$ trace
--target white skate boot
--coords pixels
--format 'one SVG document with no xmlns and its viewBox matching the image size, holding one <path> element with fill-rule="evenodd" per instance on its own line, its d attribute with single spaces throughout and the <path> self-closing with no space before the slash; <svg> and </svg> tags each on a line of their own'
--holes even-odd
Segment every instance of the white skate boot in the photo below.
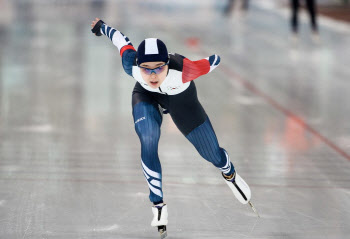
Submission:
<svg viewBox="0 0 350 239">
<path fill-rule="evenodd" d="M 231 178 L 228 178 L 223 175 L 225 181 L 232 191 L 235 196 L 242 204 L 246 204 L 250 201 L 251 197 L 251 191 L 247 183 L 235 172 Z"/>
<path fill-rule="evenodd" d="M 257 211 L 251 202 L 250 203 L 251 197 L 251 191 L 247 183 L 235 172 L 232 176 L 232 177 L 229 178 L 222 173 L 222 175 L 226 183 L 230 188 L 237 199 L 243 204 L 249 204 L 254 212 L 260 217 Z"/>
<path fill-rule="evenodd" d="M 161 203 L 152 207 L 152 211 L 154 216 L 150 226 L 157 227 L 160 234 L 160 238 L 163 239 L 167 236 L 167 233 L 166 226 L 168 223 L 168 216 L 167 205 L 163 203 Z"/>
</svg>

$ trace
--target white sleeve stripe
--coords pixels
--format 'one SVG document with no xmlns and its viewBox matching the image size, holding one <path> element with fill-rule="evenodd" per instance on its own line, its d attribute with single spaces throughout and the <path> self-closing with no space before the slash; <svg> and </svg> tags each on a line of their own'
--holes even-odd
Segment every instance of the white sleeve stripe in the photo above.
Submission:
<svg viewBox="0 0 350 239">
<path fill-rule="evenodd" d="M 113 43 L 119 50 L 120 51 L 123 46 L 128 45 L 128 42 L 127 44 L 126 40 L 120 31 L 117 30 L 114 34 L 112 39 L 111 39 Z M 129 43 L 131 44 L 130 40 Z"/>
<path fill-rule="evenodd" d="M 120 31 L 105 24 L 103 24 L 100 29 L 101 34 L 108 36 L 111 41 L 112 41 L 113 45 L 114 45 L 118 48 L 119 52 L 124 46 L 128 45 L 132 45 L 131 42 L 128 37 L 123 35 Z"/>
<path fill-rule="evenodd" d="M 101 33 L 105 35 L 106 29 L 106 25 L 103 25 L 101 28 L 102 33 L 101 31 Z M 103 28 L 105 29 L 102 29 Z"/>
<path fill-rule="evenodd" d="M 116 29 L 112 28 L 110 32 L 110 37 L 109 37 L 110 39 L 111 41 L 113 37 L 115 32 L 116 32 Z"/>
<path fill-rule="evenodd" d="M 215 59 L 213 63 L 214 66 L 216 62 L 218 58 L 218 57 L 219 56 L 215 55 Z"/>
</svg>

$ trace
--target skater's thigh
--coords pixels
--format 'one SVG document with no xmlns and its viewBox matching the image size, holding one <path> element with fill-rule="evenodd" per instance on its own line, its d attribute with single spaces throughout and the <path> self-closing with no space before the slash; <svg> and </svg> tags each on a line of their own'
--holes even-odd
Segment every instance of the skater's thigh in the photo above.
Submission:
<svg viewBox="0 0 350 239">
<path fill-rule="evenodd" d="M 141 92 L 133 91 L 132 99 L 133 105 L 133 114 L 135 129 L 138 135 L 144 137 L 154 137 L 159 138 L 160 132 L 160 128 L 162 121 L 162 116 L 159 110 L 158 103 L 146 92 Z"/>
<path fill-rule="evenodd" d="M 186 90 L 178 95 L 170 96 L 170 114 L 174 122 L 178 128 L 185 136 L 189 134 L 192 130 L 196 128 L 200 125 L 204 123 L 207 118 L 207 115 L 204 109 L 198 100 L 196 88 L 194 82 L 191 82 L 190 87 Z"/>
</svg>

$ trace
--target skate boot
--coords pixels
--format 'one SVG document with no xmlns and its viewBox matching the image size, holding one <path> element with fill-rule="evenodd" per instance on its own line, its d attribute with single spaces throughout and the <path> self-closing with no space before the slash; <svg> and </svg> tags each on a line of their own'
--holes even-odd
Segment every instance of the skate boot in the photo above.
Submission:
<svg viewBox="0 0 350 239">
<path fill-rule="evenodd" d="M 232 191 L 235 196 L 242 204 L 246 204 L 250 201 L 251 197 L 251 191 L 247 183 L 235 172 L 234 173 L 234 174 L 229 177 L 228 177 L 222 173 L 223 178 L 224 176 L 225 181 Z"/>
<path fill-rule="evenodd" d="M 160 238 L 163 239 L 167 236 L 167 231 L 166 226 L 168 223 L 168 216 L 167 205 L 163 203 L 161 203 L 152 207 L 152 211 L 154 216 L 152 221 L 151 224 L 152 227 L 158 227 L 158 230 L 160 234 Z"/>
<path fill-rule="evenodd" d="M 257 215 L 259 218 L 260 216 L 259 214 L 252 203 L 250 202 L 251 198 L 251 191 L 247 183 L 235 172 L 232 176 L 227 176 L 222 173 L 222 175 L 225 181 L 230 188 L 237 199 L 243 204 L 249 204 L 252 209 Z"/>
</svg>

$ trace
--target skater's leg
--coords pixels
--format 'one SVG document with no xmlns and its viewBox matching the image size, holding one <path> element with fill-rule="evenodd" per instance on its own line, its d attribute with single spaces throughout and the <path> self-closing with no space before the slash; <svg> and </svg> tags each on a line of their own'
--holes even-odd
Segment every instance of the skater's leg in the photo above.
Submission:
<svg viewBox="0 0 350 239">
<path fill-rule="evenodd" d="M 158 144 L 160 136 L 160 129 L 162 118 L 160 113 L 156 105 L 148 102 L 140 102 L 133 106 L 133 114 L 135 125 L 135 129 L 139 137 L 141 144 L 141 161 L 143 172 L 147 180 L 148 185 L 150 190 L 150 194 L 149 198 L 154 204 L 163 203 L 162 181 L 162 177 L 161 166 L 158 155 Z"/>
<path fill-rule="evenodd" d="M 234 4 L 235 1 L 233 0 L 228 0 L 228 2 L 224 9 L 224 13 L 225 15 L 229 15 L 231 14 L 233 10 Z"/>
<path fill-rule="evenodd" d="M 213 164 L 222 171 L 222 174 L 226 182 L 236 197 L 241 203 L 245 204 L 249 202 L 251 197 L 251 192 L 249 187 L 247 183 L 236 173 L 233 165 L 227 153 L 223 148 L 219 147 L 218 141 L 209 119 L 209 118 L 201 125 L 196 128 L 185 137 L 194 145 L 201 156 Z"/>
<path fill-rule="evenodd" d="M 249 0 L 243 0 L 242 9 L 246 11 L 248 10 L 249 6 Z"/>
<path fill-rule="evenodd" d="M 316 11 L 315 0 L 306 0 L 307 6 L 308 11 L 309 11 L 311 26 L 312 30 L 317 33 L 318 29 L 316 19 Z"/>
<path fill-rule="evenodd" d="M 250 188 L 240 176 L 235 172 L 235 168 L 231 162 L 227 153 L 224 149 L 220 147 L 213 128 L 207 115 L 198 100 L 195 85 L 192 81 L 190 87 L 182 93 L 176 96 L 170 98 L 170 114 L 174 122 L 179 129 L 195 147 L 201 156 L 221 170 L 226 182 L 229 186 L 238 200 L 242 203 L 245 204 L 249 202 L 251 195 Z"/>
<path fill-rule="evenodd" d="M 167 205 L 163 203 L 162 178 L 161 166 L 158 155 L 158 144 L 160 136 L 160 128 L 162 121 L 162 115 L 159 110 L 158 104 L 154 99 L 152 95 L 144 91 L 138 83 L 137 83 L 134 89 L 132 101 L 133 107 L 133 116 L 135 124 L 135 129 L 139 137 L 141 144 L 141 161 L 143 172 L 148 184 L 150 192 L 149 199 L 155 205 L 152 207 L 153 219 L 150 226 L 157 227 L 161 238 L 165 238 L 167 235 L 166 226 L 168 222 L 168 218 Z"/>
<path fill-rule="evenodd" d="M 299 4 L 299 0 L 290 0 L 291 7 L 292 13 L 291 21 L 291 25 L 293 33 L 297 33 L 298 31 L 298 16 Z"/>
<path fill-rule="evenodd" d="M 222 171 L 225 175 L 232 175 L 234 171 L 234 168 L 226 151 L 220 147 L 214 131 L 206 113 L 202 106 L 198 100 L 196 88 L 194 82 L 191 82 L 191 84 L 186 91 L 178 95 L 170 96 L 170 114 L 174 122 L 178 128 L 190 142 L 194 145 L 201 156 L 208 161 L 212 163 Z"/>
<path fill-rule="evenodd" d="M 205 122 L 190 132 L 186 137 L 195 147 L 201 156 L 205 159 L 210 162 L 216 167 L 220 169 L 225 176 L 233 175 L 234 171 L 234 167 L 230 160 L 226 150 L 220 147 L 215 133 L 210 121 L 208 117 Z"/>
</svg>

